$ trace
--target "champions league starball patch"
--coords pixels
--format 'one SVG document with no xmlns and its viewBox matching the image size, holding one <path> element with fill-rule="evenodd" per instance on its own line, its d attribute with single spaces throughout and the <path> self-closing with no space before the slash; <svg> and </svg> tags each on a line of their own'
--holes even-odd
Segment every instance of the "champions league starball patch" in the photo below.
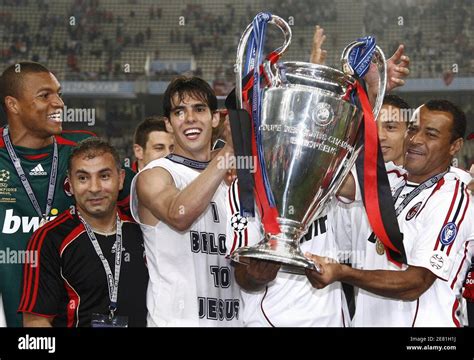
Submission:
<svg viewBox="0 0 474 360">
<path fill-rule="evenodd" d="M 452 243 L 455 239 L 457 234 L 457 228 L 455 224 L 451 222 L 445 225 L 441 231 L 440 236 L 440 242 L 444 245 L 448 245 Z"/>
<path fill-rule="evenodd" d="M 412 219 L 418 212 L 422 204 L 422 202 L 419 202 L 413 206 L 407 213 L 406 217 L 406 221 L 408 221 Z"/>
<path fill-rule="evenodd" d="M 4 169 L 3 169 L 1 170 L 0 171 L 0 182 L 6 182 L 10 179 L 10 175 L 9 171 L 8 171 Z"/>
<path fill-rule="evenodd" d="M 240 232 L 246 229 L 248 224 L 248 222 L 247 218 L 242 216 L 238 213 L 235 213 L 231 218 L 231 225 L 232 227 L 235 232 Z"/>
</svg>

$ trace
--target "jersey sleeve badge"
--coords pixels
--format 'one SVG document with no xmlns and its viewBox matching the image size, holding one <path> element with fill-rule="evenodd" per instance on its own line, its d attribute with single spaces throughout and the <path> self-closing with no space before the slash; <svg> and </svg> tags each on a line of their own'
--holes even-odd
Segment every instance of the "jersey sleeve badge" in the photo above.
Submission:
<svg viewBox="0 0 474 360">
<path fill-rule="evenodd" d="M 445 246 L 450 244 L 455 240 L 457 233 L 457 229 L 456 225 L 452 222 L 449 222 L 443 227 L 440 233 L 440 242 Z"/>
</svg>

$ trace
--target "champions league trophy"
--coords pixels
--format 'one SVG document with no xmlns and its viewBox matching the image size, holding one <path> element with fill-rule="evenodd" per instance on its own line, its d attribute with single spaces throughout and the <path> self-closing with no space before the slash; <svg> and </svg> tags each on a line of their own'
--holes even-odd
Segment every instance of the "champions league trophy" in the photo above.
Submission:
<svg viewBox="0 0 474 360">
<path fill-rule="evenodd" d="M 342 54 L 343 71 L 326 66 L 302 62 L 271 63 L 267 61 L 262 64 L 269 85 L 264 88 L 261 102 L 260 135 L 266 174 L 278 214 L 277 219 L 281 232 L 276 234 L 266 233 L 264 239 L 255 246 L 240 248 L 233 253 L 232 259 L 238 262 L 240 257 L 248 257 L 282 263 L 282 271 L 303 274 L 305 268 L 315 269 L 313 262 L 305 258 L 299 247 L 300 240 L 306 233 L 310 224 L 321 215 L 325 205 L 336 192 L 353 165 L 360 149 L 356 147 L 359 126 L 363 118 L 363 112 L 348 100 L 348 92 L 355 83 L 354 72 L 349 62 L 349 53 L 362 43 L 354 42 L 345 48 Z M 237 67 L 236 86 L 237 108 L 244 108 L 242 97 L 242 62 L 244 58 L 245 48 L 254 26 L 250 24 L 241 37 L 237 52 Z M 375 118 L 380 110 L 386 86 L 385 57 L 380 48 L 376 47 L 372 61 L 377 64 L 379 73 L 379 87 L 375 106 L 372 110 Z M 274 52 L 278 55 L 284 54 L 291 41 L 291 29 L 283 19 L 273 14 L 268 23 L 275 25 L 283 32 L 285 39 L 284 45 Z"/>
</svg>

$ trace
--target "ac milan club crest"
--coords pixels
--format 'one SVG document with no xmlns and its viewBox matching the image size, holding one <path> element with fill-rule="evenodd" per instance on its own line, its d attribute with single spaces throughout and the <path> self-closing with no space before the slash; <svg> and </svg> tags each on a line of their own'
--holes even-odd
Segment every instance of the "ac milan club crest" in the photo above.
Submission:
<svg viewBox="0 0 474 360">
<path fill-rule="evenodd" d="M 423 202 L 419 202 L 413 206 L 408 212 L 406 216 L 406 221 L 408 221 L 412 219 L 418 212 L 421 207 L 422 203 Z"/>
</svg>

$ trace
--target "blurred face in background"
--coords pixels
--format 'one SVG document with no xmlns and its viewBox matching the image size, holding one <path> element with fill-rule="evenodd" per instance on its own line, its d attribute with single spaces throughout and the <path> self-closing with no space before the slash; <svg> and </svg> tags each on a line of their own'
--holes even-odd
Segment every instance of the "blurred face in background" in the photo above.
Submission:
<svg viewBox="0 0 474 360">
<path fill-rule="evenodd" d="M 166 156 L 174 151 L 174 138 L 173 134 L 163 131 L 151 131 L 148 135 L 147 141 L 144 148 L 136 143 L 134 146 L 134 152 L 139 164 L 139 168 L 141 169 L 146 166 L 149 162 Z"/>
</svg>

